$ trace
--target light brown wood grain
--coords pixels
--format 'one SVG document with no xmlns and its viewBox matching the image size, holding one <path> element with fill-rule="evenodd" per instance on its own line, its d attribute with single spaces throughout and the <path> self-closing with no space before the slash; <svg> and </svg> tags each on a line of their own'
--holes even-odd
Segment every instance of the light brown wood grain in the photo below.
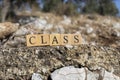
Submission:
<svg viewBox="0 0 120 80">
<path fill-rule="evenodd" d="M 71 41 L 72 37 L 71 39 L 72 34 L 61 34 L 61 45 L 70 45 L 71 43 Z"/>
<path fill-rule="evenodd" d="M 61 45 L 61 39 L 60 34 L 51 34 L 50 37 L 50 45 L 52 46 L 57 45 Z"/>
<path fill-rule="evenodd" d="M 82 38 L 80 34 L 30 34 L 32 35 L 27 35 L 26 38 L 26 42 L 28 47 L 33 46 L 44 46 L 48 45 L 52 46 L 65 45 L 78 45 L 82 44 Z"/>
<path fill-rule="evenodd" d="M 30 35 L 27 35 L 26 38 L 26 42 L 28 47 L 33 46 L 39 46 L 39 39 L 38 38 L 39 36 L 35 34 L 33 35 L 34 34 Z"/>
<path fill-rule="evenodd" d="M 40 34 L 39 36 L 38 34 L 39 45 L 41 46 L 50 45 L 50 35 L 48 34 Z"/>
</svg>

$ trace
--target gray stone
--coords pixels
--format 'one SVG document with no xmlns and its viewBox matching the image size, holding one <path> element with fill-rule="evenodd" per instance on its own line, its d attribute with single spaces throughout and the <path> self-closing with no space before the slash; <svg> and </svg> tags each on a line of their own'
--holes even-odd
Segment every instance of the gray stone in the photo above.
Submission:
<svg viewBox="0 0 120 80">
<path fill-rule="evenodd" d="M 89 34 L 93 32 L 93 28 L 92 27 L 88 27 L 86 28 L 87 30 L 88 35 Z"/>
<path fill-rule="evenodd" d="M 61 23 L 66 25 L 70 25 L 72 21 L 71 18 L 70 18 L 66 16 L 62 17 L 64 18 L 63 22 L 62 20 Z"/>
<path fill-rule="evenodd" d="M 31 80 L 42 80 L 40 74 L 36 73 L 33 73 L 32 78 Z"/>
<path fill-rule="evenodd" d="M 116 76 L 112 73 L 105 71 L 104 70 L 104 75 L 102 76 L 104 76 L 103 80 L 120 80 L 120 77 Z"/>
<path fill-rule="evenodd" d="M 65 31 L 62 25 L 57 25 L 56 28 L 56 32 L 59 33 L 65 33 Z"/>
<path fill-rule="evenodd" d="M 13 34 L 16 36 L 22 36 L 27 34 L 31 32 L 27 29 L 28 28 L 22 27 Z"/>
<path fill-rule="evenodd" d="M 113 28 L 120 30 L 120 23 L 115 23 L 114 25 L 113 23 Z"/>
<path fill-rule="evenodd" d="M 64 67 L 60 69 L 54 71 L 51 75 L 52 80 L 120 80 L 120 78 L 119 77 L 114 75 L 113 73 L 108 72 L 103 68 L 98 69 L 100 70 L 91 71 L 86 68 L 76 68 L 72 66 L 67 66 L 69 67 Z"/>
<path fill-rule="evenodd" d="M 84 68 L 78 69 L 80 68 L 75 68 L 72 66 L 67 66 L 69 67 L 64 67 L 53 72 L 51 75 L 52 80 L 85 80 L 85 72 Z"/>
</svg>

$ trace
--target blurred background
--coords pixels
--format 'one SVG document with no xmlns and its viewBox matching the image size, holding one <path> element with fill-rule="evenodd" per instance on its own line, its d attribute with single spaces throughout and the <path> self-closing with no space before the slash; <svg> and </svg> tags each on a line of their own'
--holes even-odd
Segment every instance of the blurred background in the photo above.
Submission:
<svg viewBox="0 0 120 80">
<path fill-rule="evenodd" d="M 120 0 L 0 0 L 0 41 L 1 39 L 0 44 L 5 46 L 6 47 L 15 47 L 26 46 L 25 44 L 26 40 L 25 36 L 28 34 L 41 34 L 45 33 L 50 34 L 54 33 L 69 34 L 75 34 L 73 33 L 81 34 L 83 39 L 83 44 L 102 45 L 112 46 L 116 47 L 120 47 Z M 15 24 L 18 23 L 17 25 Z"/>
<path fill-rule="evenodd" d="M 17 17 L 22 16 L 20 17 L 25 16 L 39 16 L 39 12 L 46 12 L 46 13 L 50 12 L 58 15 L 75 16 L 81 14 L 99 14 L 105 16 L 103 15 L 120 16 L 120 12 L 119 14 L 120 8 L 120 0 L 0 0 L 0 21 L 3 22 L 7 20 L 10 21 L 14 21 Z"/>
<path fill-rule="evenodd" d="M 38 79 L 38 77 L 42 76 L 42 78 L 46 78 L 43 80 L 50 80 L 51 72 L 63 66 L 67 65 L 72 65 L 77 66 L 82 69 L 82 73 L 74 69 L 73 75 L 71 77 L 72 72 L 68 70 L 72 69 L 70 68 L 66 70 L 63 70 L 65 74 L 65 79 L 63 74 L 61 73 L 64 80 L 71 76 L 70 79 L 68 80 L 78 80 L 77 76 L 80 76 L 80 80 L 82 80 L 81 75 L 85 79 L 98 80 L 96 79 L 103 80 L 115 80 L 114 76 L 120 76 L 120 20 L 120 0 L 0 0 L 0 80 L 30 80 L 31 74 L 37 73 L 41 73 L 36 75 Z M 82 44 L 86 45 L 81 47 L 72 45 L 64 45 L 64 47 L 56 47 L 46 46 L 39 48 L 26 48 L 26 35 L 30 34 L 81 34 L 82 38 Z M 106 74 L 104 68 L 111 73 Z M 86 70 L 91 70 L 87 73 Z M 83 69 L 82 67 L 88 67 Z M 59 73 L 58 71 L 54 73 Z M 67 74 L 66 72 L 71 72 Z M 115 75 L 111 74 L 115 73 Z M 37 79 L 32 78 L 35 80 Z"/>
</svg>

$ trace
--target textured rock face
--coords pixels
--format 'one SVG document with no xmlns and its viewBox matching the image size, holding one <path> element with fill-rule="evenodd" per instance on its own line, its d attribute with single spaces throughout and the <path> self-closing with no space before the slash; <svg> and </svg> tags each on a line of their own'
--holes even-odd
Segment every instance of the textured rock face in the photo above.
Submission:
<svg viewBox="0 0 120 80">
<path fill-rule="evenodd" d="M 89 70 L 94 71 L 99 70 L 101 66 L 103 68 L 104 68 L 108 71 L 115 74 L 115 75 L 119 76 L 120 74 L 120 53 L 119 49 L 114 48 L 110 47 L 91 46 L 90 46 L 91 45 L 82 45 L 74 47 L 76 46 L 70 48 L 64 47 L 60 46 L 62 47 L 56 46 L 58 47 L 38 47 L 28 48 L 22 47 L 24 48 L 18 48 L 0 49 L 0 75 L 1 73 L 0 78 L 3 79 L 23 79 L 28 80 L 33 73 L 37 73 L 41 74 L 41 78 L 44 80 L 48 80 L 48 76 L 55 70 L 65 66 L 72 66 L 72 65 L 79 68 L 79 67 L 83 67 L 86 66 Z"/>
<path fill-rule="evenodd" d="M 56 69 L 59 73 L 59 69 L 63 68 L 67 66 L 73 66 L 77 68 L 71 68 L 75 70 L 85 71 L 83 68 L 85 68 L 88 72 L 87 78 L 91 78 L 90 80 L 103 78 L 103 80 L 110 80 L 110 79 L 114 80 L 112 76 L 115 76 L 115 75 L 120 77 L 120 23 L 120 19 L 111 17 L 96 16 L 86 15 L 81 15 L 76 18 L 68 17 L 64 16 L 64 17 L 52 15 L 42 14 L 41 13 L 40 18 L 32 18 L 29 20 L 24 20 L 24 19 L 19 22 L 20 24 L 19 29 L 17 24 L 14 24 L 10 22 L 0 23 L 0 75 L 0 79 L 6 80 L 8 79 L 21 80 L 38 79 L 47 80 L 51 80 L 49 76 L 54 80 L 55 79 L 53 75 L 54 71 L 56 72 Z M 29 48 L 25 47 L 26 45 L 26 37 L 24 37 L 28 34 L 40 34 L 43 33 L 47 34 L 58 33 L 64 33 L 62 34 L 76 33 L 81 34 L 83 38 L 83 44 L 87 44 L 88 45 L 73 46 L 69 45 L 63 46 L 49 47 L 51 46 L 37 47 L 33 47 Z M 80 74 L 84 77 L 81 79 L 85 79 L 86 73 L 85 72 L 82 74 Z M 98 72 L 100 72 L 101 70 L 101 76 L 98 77 Z M 102 45 L 100 46 L 92 46 L 88 44 L 97 45 Z M 74 75 L 75 77 L 80 78 L 80 76 L 76 75 Z M 103 46 L 114 46 L 112 47 L 101 47 Z M 66 77 L 72 79 L 73 79 L 71 76 Z M 104 77 L 102 77 L 104 72 L 105 72 Z M 106 69 L 104 70 L 106 71 L 100 69 L 102 68 Z M 108 78 L 108 76 L 111 76 L 111 78 Z"/>
</svg>

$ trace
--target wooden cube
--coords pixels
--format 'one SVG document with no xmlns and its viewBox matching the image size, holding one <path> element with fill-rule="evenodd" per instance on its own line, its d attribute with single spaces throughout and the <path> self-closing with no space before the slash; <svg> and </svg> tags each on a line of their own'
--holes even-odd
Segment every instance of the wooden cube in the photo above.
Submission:
<svg viewBox="0 0 120 80">
<path fill-rule="evenodd" d="M 78 45 L 82 44 L 82 38 L 80 34 L 72 34 L 71 38 L 72 37 L 71 41 L 72 39 L 71 44 L 74 45 Z"/>
<path fill-rule="evenodd" d="M 41 46 L 50 45 L 50 35 L 48 34 L 39 34 L 38 36 L 39 42 L 40 47 Z"/>
<path fill-rule="evenodd" d="M 61 34 L 61 45 L 71 45 L 71 36 L 73 35 L 69 34 Z"/>
<path fill-rule="evenodd" d="M 61 43 L 61 41 L 60 34 L 51 34 L 50 37 L 50 44 L 51 46 L 56 45 L 60 45 Z"/>
<path fill-rule="evenodd" d="M 26 43 L 28 47 L 33 46 L 38 46 L 39 45 L 38 36 L 39 35 L 35 35 L 31 34 L 32 35 L 27 35 L 26 38 Z"/>
</svg>

